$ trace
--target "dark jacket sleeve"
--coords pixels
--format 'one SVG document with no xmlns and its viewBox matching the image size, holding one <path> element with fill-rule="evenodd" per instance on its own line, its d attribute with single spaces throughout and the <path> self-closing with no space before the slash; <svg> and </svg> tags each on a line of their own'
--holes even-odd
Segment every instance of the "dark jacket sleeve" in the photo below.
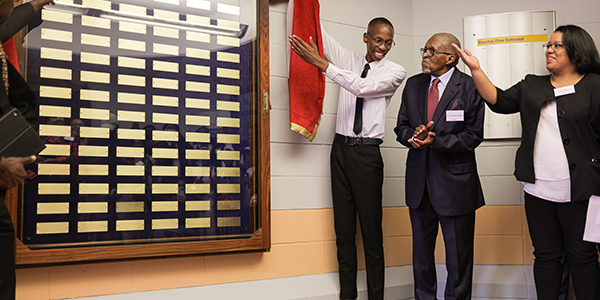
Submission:
<svg viewBox="0 0 600 300">
<path fill-rule="evenodd" d="M 527 75 L 527 77 L 506 90 L 503 90 L 497 87 L 497 100 L 496 104 L 489 104 L 487 101 L 486 103 L 491 110 L 496 113 L 506 114 L 510 114 L 515 113 L 520 111 L 520 99 L 523 86 L 523 82 L 531 75 Z"/>
<path fill-rule="evenodd" d="M 7 41 L 18 32 L 27 25 L 34 20 L 35 16 L 35 11 L 33 7 L 30 3 L 25 3 L 14 8 L 8 18 L 0 27 L 0 41 L 3 43 Z"/>
<path fill-rule="evenodd" d="M 29 87 L 27 83 L 18 71 L 8 61 L 8 73 L 9 83 L 8 100 L 11 106 L 17 108 L 35 130 L 37 127 L 37 120 L 39 111 L 38 106 L 36 93 Z M 35 11 L 33 7 L 30 3 L 26 3 L 15 8 L 4 23 L 0 27 L 0 40 L 3 42 L 7 41 L 35 18 Z M 6 92 L 3 85 L 0 88 L 0 101 L 6 101 Z"/>
</svg>

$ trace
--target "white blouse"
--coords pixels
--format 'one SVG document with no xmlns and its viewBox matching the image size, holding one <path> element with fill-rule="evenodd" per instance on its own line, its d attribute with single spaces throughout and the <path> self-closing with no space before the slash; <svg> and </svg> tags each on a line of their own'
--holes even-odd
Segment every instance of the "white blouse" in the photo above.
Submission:
<svg viewBox="0 0 600 300">
<path fill-rule="evenodd" d="M 534 167 L 536 179 L 535 184 L 523 182 L 525 192 L 542 199 L 555 202 L 571 202 L 571 186 L 568 160 L 564 148 L 558 123 L 556 100 L 545 102 L 541 109 L 540 118 L 537 129 L 534 147 Z"/>
</svg>

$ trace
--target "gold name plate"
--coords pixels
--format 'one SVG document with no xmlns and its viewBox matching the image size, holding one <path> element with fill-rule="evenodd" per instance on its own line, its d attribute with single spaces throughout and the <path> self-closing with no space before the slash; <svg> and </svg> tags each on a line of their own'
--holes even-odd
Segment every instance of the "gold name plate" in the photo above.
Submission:
<svg viewBox="0 0 600 300">
<path fill-rule="evenodd" d="M 186 184 L 185 186 L 186 190 L 186 194 L 206 194 L 210 193 L 210 184 Z"/>
<path fill-rule="evenodd" d="M 144 176 L 145 168 L 142 164 L 142 166 L 130 165 L 118 165 L 117 168 L 117 176 Z"/>
<path fill-rule="evenodd" d="M 38 194 L 41 195 L 69 195 L 70 193 L 70 183 L 39 183 L 38 186 Z"/>
<path fill-rule="evenodd" d="M 138 202 L 117 202 L 116 205 L 116 212 L 119 213 L 129 213 L 140 212 L 144 212 L 144 202 L 140 201 Z"/>
<path fill-rule="evenodd" d="M 217 187 L 217 193 L 221 194 L 224 193 L 231 193 L 235 194 L 240 193 L 240 185 L 238 184 L 218 184 Z"/>
<path fill-rule="evenodd" d="M 228 201 L 218 201 L 217 204 L 217 210 L 239 210 L 241 209 L 241 205 L 239 200 L 232 200 Z"/>
<path fill-rule="evenodd" d="M 186 149 L 186 159 L 206 160 L 209 160 L 210 158 L 210 151 L 208 150 L 198 150 Z"/>
<path fill-rule="evenodd" d="M 107 213 L 108 211 L 108 203 L 106 202 L 84 202 L 82 203 L 78 203 L 78 213 L 82 214 L 87 213 Z"/>
<path fill-rule="evenodd" d="M 178 227 L 178 219 L 156 219 L 152 220 L 152 228 L 153 230 L 170 229 L 177 229 Z"/>
<path fill-rule="evenodd" d="M 99 194 L 104 195 L 108 194 L 109 190 L 109 184 L 107 183 L 80 183 L 79 186 L 79 194 Z"/>
<path fill-rule="evenodd" d="M 152 211 L 155 212 L 176 212 L 178 209 L 178 202 L 176 201 L 153 201 L 152 204 Z"/>
<path fill-rule="evenodd" d="M 108 221 L 80 221 L 82 222 L 78 222 L 78 231 L 79 233 L 94 232 L 107 232 L 108 230 Z"/>
<path fill-rule="evenodd" d="M 185 203 L 185 207 L 186 211 L 206 211 L 210 210 L 210 201 L 186 201 Z"/>
<path fill-rule="evenodd" d="M 145 192 L 145 184 L 141 183 L 142 184 L 134 183 L 118 183 L 117 186 L 117 194 L 144 194 Z"/>
<path fill-rule="evenodd" d="M 96 176 L 108 176 L 109 174 L 109 170 L 108 165 L 88 164 L 80 164 L 79 167 L 79 175 Z"/>
<path fill-rule="evenodd" d="M 177 194 L 178 192 L 178 185 L 177 183 L 171 184 L 158 184 L 154 183 L 156 184 L 152 184 L 152 193 L 155 194 Z"/>
<path fill-rule="evenodd" d="M 119 231 L 139 231 L 144 230 L 144 220 L 117 220 L 116 223 L 116 230 Z"/>
<path fill-rule="evenodd" d="M 69 212 L 69 203 L 67 202 L 65 203 L 38 203 L 37 206 L 37 214 L 68 214 Z"/>
<path fill-rule="evenodd" d="M 209 228 L 210 226 L 210 218 L 186 218 L 186 228 Z"/>
<path fill-rule="evenodd" d="M 40 163 L 38 166 L 38 174 L 41 175 L 70 175 L 70 164 L 46 164 Z"/>
<path fill-rule="evenodd" d="M 239 217 L 220 217 L 222 218 L 217 218 L 217 227 L 236 227 L 241 226 L 241 218 Z"/>
<path fill-rule="evenodd" d="M 45 234 L 61 234 L 68 233 L 69 231 L 69 226 L 68 222 L 41 222 L 36 224 L 36 232 L 38 235 Z"/>
</svg>

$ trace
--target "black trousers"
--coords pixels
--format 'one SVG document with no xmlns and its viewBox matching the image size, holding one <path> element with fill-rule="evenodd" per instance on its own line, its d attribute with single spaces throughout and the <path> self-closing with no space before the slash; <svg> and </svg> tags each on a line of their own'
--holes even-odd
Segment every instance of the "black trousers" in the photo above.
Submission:
<svg viewBox="0 0 600 300">
<path fill-rule="evenodd" d="M 382 300 L 384 295 L 384 275 L 385 269 L 383 248 L 382 217 L 383 162 L 378 145 L 345 145 L 341 142 L 333 142 L 331 154 L 331 172 L 334 218 L 334 223 L 336 235 L 337 255 L 339 267 L 339 277 L 341 289 L 339 298 L 346 299 L 353 299 L 357 297 L 357 278 L 356 221 L 358 216 L 362 235 L 366 266 L 368 294 L 368 300 Z"/>
<path fill-rule="evenodd" d="M 466 300 L 471 299 L 472 289 L 475 212 L 454 216 L 439 215 L 433 208 L 430 201 L 429 195 L 426 190 L 419 208 L 409 210 L 413 236 L 413 268 L 415 292 L 415 300 L 430 300 L 437 299 L 437 278 L 434 254 L 438 230 L 441 226 L 445 245 L 447 277 L 444 300 Z"/>
<path fill-rule="evenodd" d="M 0 189 L 0 300 L 14 300 L 15 298 L 16 279 L 15 270 L 14 244 L 15 234 L 14 229 L 10 215 L 4 203 L 5 197 L 5 191 Z"/>
<path fill-rule="evenodd" d="M 559 290 L 563 271 L 561 261 L 564 252 L 566 251 L 566 257 L 572 278 L 574 292 L 577 300 L 595 300 L 600 298 L 598 291 L 600 284 L 600 269 L 596 244 L 583 241 L 583 235 L 587 213 L 588 201 L 578 201 L 563 203 L 558 203 L 544 200 L 529 194 L 525 193 L 525 207 L 529 230 L 534 248 L 534 274 L 537 296 L 540 300 L 550 299 L 555 300 L 559 298 Z"/>
</svg>

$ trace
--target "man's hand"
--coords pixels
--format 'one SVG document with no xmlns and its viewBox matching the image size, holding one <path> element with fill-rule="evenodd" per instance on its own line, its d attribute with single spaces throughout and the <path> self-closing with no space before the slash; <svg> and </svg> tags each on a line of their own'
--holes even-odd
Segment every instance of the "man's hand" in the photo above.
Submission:
<svg viewBox="0 0 600 300">
<path fill-rule="evenodd" d="M 0 189 L 6 190 L 15 186 L 22 182 L 27 176 L 24 166 L 31 163 L 35 161 L 36 157 L 34 156 L 30 156 L 28 157 L 1 157 L 0 164 Z"/>
<path fill-rule="evenodd" d="M 32 0 L 32 1 L 28 3 L 31 3 L 33 7 L 36 12 L 40 10 L 43 6 L 50 4 L 55 5 L 55 1 L 53 0 Z"/>
<path fill-rule="evenodd" d="M 413 138 L 424 140 L 435 122 L 431 121 L 426 125 L 421 125 L 416 128 L 413 135 Z"/>
<path fill-rule="evenodd" d="M 426 148 L 431 145 L 434 141 L 436 135 L 434 132 L 428 131 L 427 131 L 424 139 L 421 139 L 414 137 L 408 140 L 409 143 L 416 149 L 422 149 Z"/>
<path fill-rule="evenodd" d="M 319 55 L 318 47 L 310 36 L 310 45 L 303 40 L 299 37 L 295 35 L 289 37 L 289 42 L 291 43 L 292 49 L 302 59 L 308 63 L 313 65 L 317 67 L 321 72 L 325 72 L 329 64 L 326 60 Z"/>
</svg>

